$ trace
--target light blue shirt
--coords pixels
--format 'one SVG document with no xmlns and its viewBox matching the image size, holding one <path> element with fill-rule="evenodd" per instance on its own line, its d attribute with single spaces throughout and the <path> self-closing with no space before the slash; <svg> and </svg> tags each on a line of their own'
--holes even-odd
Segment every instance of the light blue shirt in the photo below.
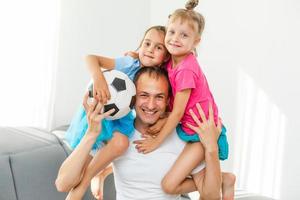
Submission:
<svg viewBox="0 0 300 200">
<path fill-rule="evenodd" d="M 133 80 L 135 75 L 137 71 L 141 68 L 140 63 L 138 59 L 135 59 L 129 56 L 123 56 L 125 57 L 120 57 L 115 59 L 115 70 L 116 70 L 120 71 L 124 73 L 132 80 Z"/>
</svg>

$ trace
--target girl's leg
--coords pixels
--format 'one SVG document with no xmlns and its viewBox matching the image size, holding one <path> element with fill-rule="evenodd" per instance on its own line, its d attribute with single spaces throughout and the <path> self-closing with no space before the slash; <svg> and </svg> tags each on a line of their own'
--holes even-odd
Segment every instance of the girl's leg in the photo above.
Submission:
<svg viewBox="0 0 300 200">
<path fill-rule="evenodd" d="M 205 178 L 206 172 L 206 168 L 197 173 L 192 175 L 193 179 L 194 179 L 194 183 L 196 184 L 197 189 L 200 194 L 200 200 L 220 200 L 221 198 L 221 193 L 220 195 L 221 187 L 221 186 L 216 188 L 218 188 L 218 191 L 212 190 L 214 191 L 211 191 L 208 185 L 210 184 L 204 184 L 206 183 Z M 211 187 L 214 188 L 216 187 Z"/>
<path fill-rule="evenodd" d="M 195 184 L 190 180 L 186 179 L 186 178 L 199 163 L 204 160 L 204 150 L 202 145 L 199 141 L 194 143 L 189 143 L 187 144 L 170 170 L 163 179 L 162 182 L 162 188 L 166 193 L 171 194 L 180 194 L 195 191 Z"/>
<path fill-rule="evenodd" d="M 235 175 L 231 173 L 227 173 L 226 172 L 222 173 L 222 199 L 225 200 L 234 200 L 234 187 L 236 179 Z"/>
<path fill-rule="evenodd" d="M 63 179 L 59 177 L 58 176 L 55 182 L 55 186 L 56 185 L 58 191 L 63 192 L 68 192 L 73 188 L 77 186 L 80 182 L 84 172 L 86 168 L 89 164 L 93 157 L 89 155 L 86 160 L 82 167 L 83 168 L 78 167 L 74 168 L 76 170 L 74 170 L 71 175 L 73 176 L 68 176 L 68 178 L 64 177 Z"/>
<path fill-rule="evenodd" d="M 91 181 L 91 190 L 94 197 L 98 200 L 103 200 L 103 190 L 104 184 L 106 177 L 112 173 L 113 173 L 112 165 L 110 165 L 107 167 L 95 176 Z"/>
<path fill-rule="evenodd" d="M 83 196 L 88 187 L 89 187 L 91 179 L 108 165 L 116 158 L 122 155 L 127 149 L 129 145 L 129 142 L 128 137 L 118 132 L 114 132 L 114 135 L 107 145 L 106 145 L 99 150 L 86 168 L 81 181 L 68 195 L 66 199 L 71 200 L 78 200 L 82 199 Z"/>
<path fill-rule="evenodd" d="M 220 189 L 222 188 L 222 196 L 222 200 L 234 200 L 234 187 L 236 178 L 234 174 L 230 173 L 222 172 L 222 186 Z M 210 194 L 206 191 L 210 191 L 206 188 L 205 190 L 205 184 L 204 182 L 206 170 L 204 168 L 201 172 L 193 175 L 194 182 L 196 185 L 200 194 L 201 194 L 200 199 L 204 199 L 202 200 L 209 199 L 214 199 L 218 200 L 221 199 L 221 196 L 219 195 L 212 195 L 212 193 Z"/>
</svg>

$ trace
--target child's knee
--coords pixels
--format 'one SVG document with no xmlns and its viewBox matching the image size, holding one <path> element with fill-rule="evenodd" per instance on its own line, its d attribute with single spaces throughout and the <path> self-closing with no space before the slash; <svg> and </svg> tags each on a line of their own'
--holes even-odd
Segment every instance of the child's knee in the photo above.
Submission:
<svg viewBox="0 0 300 200">
<path fill-rule="evenodd" d="M 67 182 L 60 178 L 58 178 L 55 180 L 55 184 L 57 191 L 62 192 L 68 192 L 80 182 L 80 178 L 79 178 L 75 180 L 74 181 L 74 182 L 67 181 Z"/>
<path fill-rule="evenodd" d="M 114 138 L 112 143 L 113 147 L 113 148 L 115 152 L 118 156 L 122 155 L 127 149 L 129 146 L 129 142 L 128 137 L 124 135 L 116 134 L 115 138 Z"/>
<path fill-rule="evenodd" d="M 161 183 L 161 186 L 163 191 L 168 194 L 176 194 L 176 188 L 170 179 L 169 179 L 165 177 L 165 179 L 164 177 Z"/>
</svg>

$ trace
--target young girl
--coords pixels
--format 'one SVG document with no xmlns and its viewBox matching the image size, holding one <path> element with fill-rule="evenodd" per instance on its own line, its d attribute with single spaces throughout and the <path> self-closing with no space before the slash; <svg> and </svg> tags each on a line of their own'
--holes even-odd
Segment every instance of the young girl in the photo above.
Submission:
<svg viewBox="0 0 300 200">
<path fill-rule="evenodd" d="M 194 54 L 195 50 L 201 39 L 201 35 L 204 28 L 204 19 L 202 15 L 192 10 L 198 4 L 198 0 L 190 0 L 186 5 L 186 9 L 177 9 L 169 18 L 165 40 L 165 46 L 171 55 L 171 59 L 166 66 L 169 78 L 172 88 L 173 95 L 170 101 L 170 108 L 171 112 L 166 120 L 165 124 L 157 136 L 153 138 L 149 137 L 141 142 L 137 148 L 144 153 L 149 153 L 158 147 L 172 131 L 176 127 L 178 135 L 181 139 L 189 143 L 167 175 L 162 182 L 162 186 L 166 192 L 179 192 L 185 179 L 197 165 L 204 160 L 204 153 L 203 148 L 200 142 L 199 136 L 192 128 L 197 126 L 192 117 L 197 112 L 197 119 L 201 119 L 200 114 L 198 114 L 196 104 L 200 104 L 203 109 L 206 119 L 209 113 L 209 104 L 213 109 L 215 123 L 218 124 L 218 109 L 208 85 L 206 78 L 200 67 Z M 219 154 L 219 160 L 225 160 L 228 156 L 228 145 L 226 135 L 226 129 L 222 125 L 222 131 L 218 140 Z"/>
<path fill-rule="evenodd" d="M 140 67 L 155 66 L 159 66 L 167 60 L 167 51 L 164 45 L 165 29 L 163 26 L 153 26 L 146 31 L 143 39 L 139 47 L 138 55 L 138 59 L 135 59 L 129 56 L 113 59 L 100 56 L 88 56 L 87 59 L 88 66 L 92 76 L 93 82 L 93 94 L 95 99 L 104 103 L 111 97 L 104 77 L 100 67 L 107 69 L 114 69 L 122 71 L 132 79 Z M 123 154 L 127 149 L 129 144 L 128 137 L 130 137 L 134 129 L 133 122 L 134 118 L 131 112 L 127 116 L 113 121 L 104 119 L 102 122 L 102 130 L 97 139 L 92 149 L 91 153 L 96 154 L 91 162 L 97 163 L 97 171 L 88 171 L 84 172 L 89 174 L 86 179 L 81 181 L 68 195 L 67 199 L 81 199 L 87 188 L 91 179 L 100 171 L 116 158 Z M 66 138 L 70 145 L 74 149 L 79 144 L 87 129 L 88 125 L 85 112 L 82 106 L 73 120 L 66 134 Z M 105 143 L 110 143 L 99 150 Z"/>
</svg>

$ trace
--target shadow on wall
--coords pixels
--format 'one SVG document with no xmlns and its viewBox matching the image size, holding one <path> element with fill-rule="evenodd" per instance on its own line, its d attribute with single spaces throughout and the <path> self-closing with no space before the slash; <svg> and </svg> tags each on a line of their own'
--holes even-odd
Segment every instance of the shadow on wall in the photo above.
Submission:
<svg viewBox="0 0 300 200">
<path fill-rule="evenodd" d="M 236 133 L 233 137 L 234 141 L 234 146 L 233 169 L 238 178 L 237 187 L 247 191 L 278 199 L 280 198 L 281 177 L 283 161 L 284 140 L 285 136 L 287 119 L 278 106 L 274 104 L 265 92 L 255 82 L 248 74 L 239 69 L 238 74 L 237 92 L 238 90 L 237 109 Z"/>
</svg>

